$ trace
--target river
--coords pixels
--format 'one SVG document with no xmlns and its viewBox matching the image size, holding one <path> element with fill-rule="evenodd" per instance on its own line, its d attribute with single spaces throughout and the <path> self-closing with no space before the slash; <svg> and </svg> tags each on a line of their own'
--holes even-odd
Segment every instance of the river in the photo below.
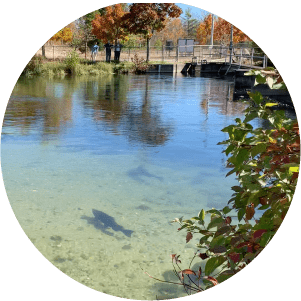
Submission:
<svg viewBox="0 0 301 301">
<path fill-rule="evenodd" d="M 170 254 L 174 253 L 181 254 L 183 268 L 187 268 L 195 249 L 196 238 L 186 245 L 185 232 L 177 232 L 178 225 L 170 222 L 177 217 L 191 218 L 203 208 L 222 208 L 231 196 L 231 186 L 236 184 L 235 177 L 227 177 L 226 158 L 222 147 L 216 144 L 228 138 L 220 129 L 232 123 L 236 117 L 242 117 L 244 104 L 232 102 L 233 83 L 227 80 L 162 74 L 141 76 L 129 75 L 110 75 L 102 77 L 49 78 L 20 78 L 15 87 L 8 104 L 2 129 L 1 150 L 2 172 L 9 201 L 21 226 L 36 248 L 53 264 L 67 275 L 89 287 L 116 296 L 133 299 L 175 298 L 186 295 L 181 287 L 159 282 L 149 278 L 141 269 L 158 278 L 172 281 L 176 280 L 172 270 Z"/>
</svg>

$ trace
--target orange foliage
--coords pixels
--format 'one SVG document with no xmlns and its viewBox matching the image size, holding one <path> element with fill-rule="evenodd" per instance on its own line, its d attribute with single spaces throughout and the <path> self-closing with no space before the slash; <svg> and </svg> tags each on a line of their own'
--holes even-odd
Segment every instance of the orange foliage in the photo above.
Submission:
<svg viewBox="0 0 301 301">
<path fill-rule="evenodd" d="M 223 42 L 228 44 L 230 42 L 231 24 L 225 20 L 221 18 L 218 18 L 218 20 L 215 25 L 214 32 L 215 40 Z M 237 43 L 247 41 L 251 41 L 251 39 L 244 33 L 239 29 L 237 27 L 233 26 L 233 43 Z"/>
<path fill-rule="evenodd" d="M 197 29 L 197 40 L 199 40 L 200 44 L 203 45 L 207 44 L 207 39 L 211 34 L 212 19 L 212 15 L 210 14 L 205 17 L 203 23 L 202 21 Z"/>
<path fill-rule="evenodd" d="M 105 14 L 103 15 L 97 14 L 92 22 L 92 33 L 99 39 L 105 43 L 109 41 L 111 42 L 117 39 L 122 39 L 126 38 L 127 34 L 125 32 L 123 24 L 124 23 L 123 18 L 126 13 L 124 11 L 121 4 L 117 4 L 115 5 L 109 6 L 105 8 Z"/>
<path fill-rule="evenodd" d="M 176 44 L 179 38 L 183 38 L 185 36 L 185 32 L 182 25 L 180 18 L 172 19 L 169 18 L 166 23 L 166 25 L 164 29 L 160 32 L 155 32 L 153 38 L 156 39 L 163 40 L 161 41 L 171 40 Z"/>
<path fill-rule="evenodd" d="M 61 40 L 65 42 L 69 42 L 72 41 L 73 35 L 73 34 L 72 30 L 68 27 L 66 26 L 58 32 L 53 36 L 49 39 L 53 41 L 57 41 Z"/>
<path fill-rule="evenodd" d="M 215 21 L 214 28 L 214 40 L 216 41 L 220 41 L 222 45 L 223 44 L 229 44 L 230 42 L 231 26 L 232 24 L 223 19 L 219 17 L 217 21 Z M 210 14 L 205 17 L 205 18 L 203 22 L 202 22 L 197 30 L 197 39 L 199 40 L 200 44 L 207 44 L 208 39 L 211 35 L 212 15 Z M 240 30 L 234 26 L 233 27 L 233 43 L 237 43 L 247 41 L 251 41 L 251 39 L 245 34 Z"/>
<path fill-rule="evenodd" d="M 182 12 L 180 8 L 173 3 L 134 3 L 130 5 L 130 12 L 125 19 L 127 26 L 128 30 L 132 33 L 137 34 L 142 34 L 146 38 L 151 38 L 155 31 L 159 32 L 165 28 L 168 18 L 175 18 L 179 17 Z"/>
</svg>

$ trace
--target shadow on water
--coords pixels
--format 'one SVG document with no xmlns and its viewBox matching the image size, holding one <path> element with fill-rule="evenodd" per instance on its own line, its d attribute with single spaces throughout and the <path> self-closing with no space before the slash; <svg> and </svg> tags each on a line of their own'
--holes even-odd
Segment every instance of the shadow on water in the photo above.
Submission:
<svg viewBox="0 0 301 301">
<path fill-rule="evenodd" d="M 129 170 L 127 173 L 128 176 L 132 179 L 140 183 L 144 183 L 147 184 L 143 177 L 148 178 L 154 178 L 162 182 L 163 180 L 163 178 L 150 173 L 142 166 L 141 165 L 137 167 L 137 168 Z"/>
<path fill-rule="evenodd" d="M 93 225 L 96 229 L 100 230 L 104 233 L 110 236 L 113 236 L 114 234 L 108 231 L 106 230 L 110 228 L 116 232 L 120 231 L 121 232 L 128 237 L 131 237 L 132 232 L 134 231 L 130 230 L 124 229 L 124 227 L 116 223 L 115 219 L 111 216 L 103 212 L 98 210 L 92 209 L 92 214 L 93 212 L 94 217 L 82 216 L 81 219 L 83 219 L 87 220 L 88 224 L 89 224 Z"/>
</svg>

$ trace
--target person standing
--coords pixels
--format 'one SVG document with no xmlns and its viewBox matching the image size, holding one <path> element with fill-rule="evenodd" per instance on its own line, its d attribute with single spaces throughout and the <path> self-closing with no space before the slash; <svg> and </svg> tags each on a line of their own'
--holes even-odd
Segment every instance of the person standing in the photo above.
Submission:
<svg viewBox="0 0 301 301">
<path fill-rule="evenodd" d="M 124 46 L 120 44 L 119 39 L 117 39 L 116 42 L 114 52 L 115 50 L 114 55 L 114 60 L 118 62 L 119 62 L 121 50 L 121 48 Z"/>
<path fill-rule="evenodd" d="M 94 63 L 96 59 L 98 53 L 99 47 L 97 42 L 96 41 L 91 50 L 91 58 Z"/>
<path fill-rule="evenodd" d="M 104 46 L 106 53 L 106 62 L 110 62 L 111 60 L 111 49 L 113 46 L 113 44 L 110 44 L 109 40 Z"/>
</svg>

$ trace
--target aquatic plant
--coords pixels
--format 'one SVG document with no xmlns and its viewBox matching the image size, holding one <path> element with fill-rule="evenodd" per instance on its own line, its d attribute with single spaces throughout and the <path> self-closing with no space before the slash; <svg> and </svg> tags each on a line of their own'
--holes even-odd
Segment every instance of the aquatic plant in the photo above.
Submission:
<svg viewBox="0 0 301 301">
<path fill-rule="evenodd" d="M 140 74 L 145 73 L 149 66 L 147 62 L 142 58 L 138 58 L 140 57 L 136 54 L 135 53 L 134 58 L 131 59 L 134 65 L 133 68 L 133 72 L 137 74 Z"/>
<path fill-rule="evenodd" d="M 180 224 L 178 231 L 186 230 L 186 244 L 193 238 L 198 240 L 197 246 L 198 250 L 194 255 L 187 269 L 181 268 L 180 255 L 172 254 L 172 261 L 175 273 L 180 281 L 176 284 L 182 285 L 188 294 L 202 291 L 212 287 L 236 274 L 258 256 L 271 240 L 279 228 L 290 206 L 296 188 L 300 162 L 300 137 L 298 124 L 296 119 L 286 118 L 284 111 L 272 110 L 278 104 L 264 99 L 260 93 L 249 93 L 251 102 L 245 112 L 245 116 L 243 120 L 236 118 L 234 124 L 228 126 L 221 130 L 229 135 L 229 139 L 218 144 L 227 146 L 224 151 L 228 157 L 226 166 L 232 169 L 226 175 L 237 174 L 238 185 L 232 187 L 233 194 L 227 205 L 221 209 L 201 210 L 198 215 L 189 219 L 177 218 L 173 221 Z M 277 76 L 271 81 L 268 73 L 259 73 L 257 80 L 263 83 L 263 78 L 268 79 L 273 86 L 283 87 L 284 85 L 278 82 Z M 260 118 L 268 122 L 265 128 L 253 128 L 250 122 L 256 118 Z M 191 263 L 195 263 L 194 268 Z"/>
</svg>

